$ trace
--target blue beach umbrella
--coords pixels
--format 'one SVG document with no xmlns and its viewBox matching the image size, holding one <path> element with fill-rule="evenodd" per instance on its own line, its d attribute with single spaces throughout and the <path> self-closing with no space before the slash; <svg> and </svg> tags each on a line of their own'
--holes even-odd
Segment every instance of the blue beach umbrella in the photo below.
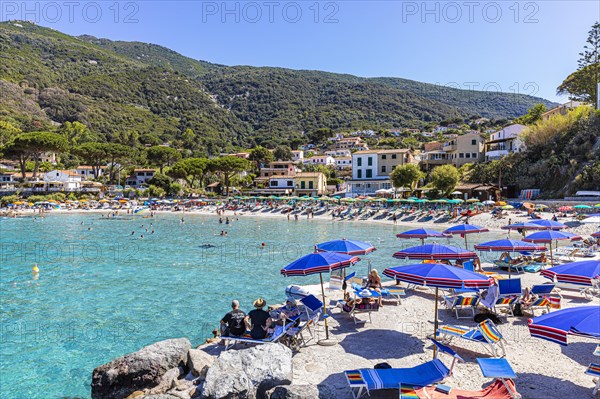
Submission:
<svg viewBox="0 0 600 399">
<path fill-rule="evenodd" d="M 324 290 L 322 273 L 341 269 L 352 265 L 360 260 L 358 257 L 335 252 L 320 252 L 306 255 L 289 264 L 280 271 L 285 276 L 305 276 L 319 273 L 324 306 L 323 307 L 323 312 L 325 323 L 326 339 L 329 340 L 329 334 L 327 320 L 327 313 L 326 300 Z"/>
<path fill-rule="evenodd" d="M 533 224 L 532 222 L 522 222 L 520 223 L 516 223 L 500 227 L 502 228 L 500 229 L 509 230 L 542 230 L 546 228 L 537 224 Z"/>
<path fill-rule="evenodd" d="M 542 270 L 540 274 L 545 277 L 554 281 L 588 286 L 592 286 L 592 279 L 600 278 L 600 260 L 586 260 L 584 261 L 573 262 L 553 267 L 546 270 Z"/>
<path fill-rule="evenodd" d="M 439 244 L 434 243 L 411 247 L 397 252 L 393 254 L 393 257 L 399 259 L 420 259 L 441 260 L 464 259 L 473 259 L 477 257 L 476 253 L 461 248 L 456 246 Z"/>
<path fill-rule="evenodd" d="M 438 300 L 439 288 L 486 288 L 493 285 L 493 280 L 489 277 L 464 269 L 438 263 L 421 263 L 417 264 L 398 266 L 385 269 L 382 273 L 388 277 L 411 284 L 432 287 L 436 288 L 434 332 L 438 330 Z"/>
<path fill-rule="evenodd" d="M 316 245 L 317 251 L 322 252 L 324 251 L 331 252 L 341 253 L 349 255 L 363 255 L 367 254 L 376 250 L 376 248 L 370 244 L 365 242 L 353 240 L 342 239 L 338 239 L 321 243 Z"/>
<path fill-rule="evenodd" d="M 398 234 L 395 237 L 404 239 L 419 238 L 421 239 L 422 244 L 424 244 L 424 238 L 434 237 L 439 238 L 448 237 L 448 235 L 434 230 L 428 229 L 420 228 L 418 229 L 409 230 Z"/>
<path fill-rule="evenodd" d="M 531 336 L 551 341 L 563 345 L 567 345 L 567 336 L 570 334 L 595 338 L 600 340 L 600 306 L 583 306 L 579 307 L 558 310 L 529 320 L 529 328 Z"/>
<path fill-rule="evenodd" d="M 519 240 L 503 239 L 495 240 L 482 243 L 474 246 L 475 249 L 481 251 L 496 251 L 500 252 L 502 251 L 506 252 L 531 251 L 535 251 L 546 250 L 545 246 L 536 245 L 532 243 Z"/>
<path fill-rule="evenodd" d="M 552 240 L 580 240 L 581 237 L 572 233 L 566 232 L 562 232 L 554 230 L 544 230 L 529 235 L 524 238 L 523 241 L 531 242 L 536 243 L 550 243 L 550 253 L 551 261 L 553 264 L 552 247 Z"/>
<path fill-rule="evenodd" d="M 468 234 L 486 232 L 490 231 L 487 228 L 479 226 L 467 224 L 457 225 L 452 227 L 445 230 L 444 233 L 449 234 L 460 234 L 465 240 L 465 247 L 468 248 L 467 235 Z"/>
<path fill-rule="evenodd" d="M 595 238 L 600 238 L 600 231 L 596 232 L 590 235 Z"/>
<path fill-rule="evenodd" d="M 556 221 L 543 219 L 539 219 L 541 220 L 536 220 L 529 222 L 530 224 L 537 225 L 544 227 L 548 229 L 557 230 L 563 229 L 569 227 L 564 224 Z"/>
</svg>

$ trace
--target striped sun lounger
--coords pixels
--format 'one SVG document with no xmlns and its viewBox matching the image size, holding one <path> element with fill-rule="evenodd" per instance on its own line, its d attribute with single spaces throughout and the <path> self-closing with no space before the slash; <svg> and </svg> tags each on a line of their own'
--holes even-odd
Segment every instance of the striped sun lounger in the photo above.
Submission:
<svg viewBox="0 0 600 399">
<path fill-rule="evenodd" d="M 503 337 L 493 322 L 488 319 L 479 324 L 477 327 L 470 329 L 466 327 L 450 325 L 442 326 L 436 331 L 436 336 L 444 337 L 443 343 L 449 343 L 456 337 L 470 341 L 480 343 L 495 357 L 505 357 L 505 349 L 503 345 Z"/>
<path fill-rule="evenodd" d="M 595 387 L 593 391 L 592 395 L 596 395 L 600 389 L 600 364 L 597 364 L 591 363 L 588 368 L 585 372 L 585 374 L 591 375 L 596 377 L 595 381 L 596 383 Z"/>
<path fill-rule="evenodd" d="M 356 399 L 360 398 L 364 395 L 369 395 L 369 391 L 385 389 L 401 389 L 401 385 L 406 386 L 411 385 L 413 392 L 416 387 L 424 387 L 439 382 L 452 375 L 452 370 L 456 361 L 462 361 L 462 359 L 450 348 L 434 340 L 432 340 L 440 352 L 448 354 L 455 357 L 450 368 L 437 358 L 433 360 L 411 368 L 368 369 L 347 370 L 345 374 L 353 396 Z"/>
</svg>

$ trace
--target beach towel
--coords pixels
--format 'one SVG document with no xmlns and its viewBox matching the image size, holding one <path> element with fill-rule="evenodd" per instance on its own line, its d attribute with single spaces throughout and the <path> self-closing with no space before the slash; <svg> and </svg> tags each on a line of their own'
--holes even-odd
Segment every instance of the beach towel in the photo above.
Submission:
<svg viewBox="0 0 600 399">
<path fill-rule="evenodd" d="M 419 389 L 416 391 L 417 395 L 420 399 L 497 399 L 511 399 L 512 397 L 509 391 L 502 381 L 497 379 L 490 386 L 478 391 L 468 391 L 455 389 L 453 388 L 449 394 L 442 393 L 435 390 L 435 386 Z M 504 382 L 509 385 L 513 391 L 515 389 L 514 383 L 508 379 Z"/>
</svg>

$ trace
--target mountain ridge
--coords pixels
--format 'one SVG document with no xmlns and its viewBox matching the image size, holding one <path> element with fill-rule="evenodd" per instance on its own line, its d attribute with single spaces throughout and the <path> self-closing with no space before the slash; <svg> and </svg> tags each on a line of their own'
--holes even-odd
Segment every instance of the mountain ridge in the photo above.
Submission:
<svg viewBox="0 0 600 399">
<path fill-rule="evenodd" d="M 22 125 L 32 124 L 28 119 L 39 118 L 38 112 L 26 112 L 34 101 L 48 117 L 37 124 L 46 124 L 79 121 L 85 123 L 109 142 L 127 133 L 146 137 L 146 141 L 167 141 L 180 140 L 183 130 L 192 129 L 198 137 L 198 149 L 210 154 L 221 151 L 261 144 L 272 146 L 302 139 L 302 133 L 325 127 L 337 131 L 356 129 L 387 129 L 407 127 L 420 127 L 447 119 L 480 116 L 499 119 L 510 119 L 525 113 L 529 107 L 541 102 L 551 107 L 554 103 L 540 98 L 523 95 L 468 91 L 437 86 L 401 78 L 368 78 L 315 70 L 298 70 L 276 67 L 229 66 L 192 59 L 160 45 L 103 39 L 88 35 L 72 36 L 47 28 L 23 22 L 1 22 L 0 28 L 0 59 L 0 82 L 14 92 L 10 104 L 0 105 L 0 118 L 8 118 Z M 29 103 L 27 107 L 13 106 L 19 95 Z M 15 85 L 24 90 L 19 94 Z"/>
</svg>

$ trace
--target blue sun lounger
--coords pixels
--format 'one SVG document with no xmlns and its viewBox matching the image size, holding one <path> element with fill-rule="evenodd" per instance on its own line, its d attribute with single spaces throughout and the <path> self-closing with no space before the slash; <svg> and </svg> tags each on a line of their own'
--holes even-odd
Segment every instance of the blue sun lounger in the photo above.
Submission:
<svg viewBox="0 0 600 399">
<path fill-rule="evenodd" d="M 440 360 L 437 357 L 433 360 L 411 368 L 368 369 L 361 369 L 344 371 L 354 399 L 358 399 L 365 395 L 369 395 L 369 391 L 387 389 L 400 389 L 401 385 L 409 385 L 413 387 L 424 387 L 439 382 L 452 375 L 452 371 L 456 361 L 462 361 L 461 357 L 449 347 L 431 339 L 437 348 L 439 352 L 448 354 L 454 358 L 450 368 L 449 368 Z"/>
<path fill-rule="evenodd" d="M 276 326 L 272 335 L 263 339 L 254 339 L 248 334 L 239 337 L 225 336 L 221 336 L 221 339 L 225 340 L 225 351 L 231 348 L 237 343 L 246 343 L 257 344 L 274 343 L 279 341 L 286 333 L 287 328 L 283 326 Z"/>
<path fill-rule="evenodd" d="M 494 378 L 501 381 L 508 391 L 513 399 L 520 399 L 521 395 L 514 389 L 514 384 L 507 381 L 507 380 L 511 380 L 511 381 L 517 377 L 509 362 L 504 358 L 477 358 L 476 360 L 484 377 L 490 378 Z"/>
<path fill-rule="evenodd" d="M 488 319 L 480 323 L 477 327 L 469 329 L 461 326 L 447 325 L 439 327 L 436 333 L 436 337 L 438 336 L 442 337 L 445 344 L 449 344 L 455 337 L 466 340 L 483 344 L 486 349 L 495 357 L 504 357 L 506 353 L 503 343 L 503 336 L 492 321 Z"/>
</svg>

